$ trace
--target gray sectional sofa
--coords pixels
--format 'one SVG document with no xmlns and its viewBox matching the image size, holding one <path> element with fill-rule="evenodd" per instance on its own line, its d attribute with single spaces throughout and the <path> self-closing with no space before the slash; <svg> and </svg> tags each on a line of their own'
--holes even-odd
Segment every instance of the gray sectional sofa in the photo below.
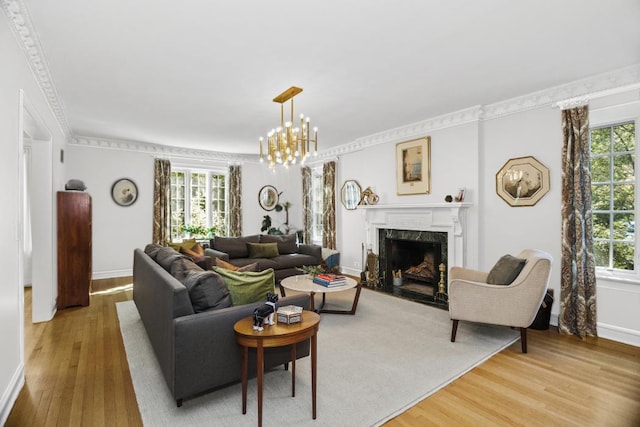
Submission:
<svg viewBox="0 0 640 427">
<path fill-rule="evenodd" d="M 179 407 L 184 399 L 241 380 L 241 348 L 237 345 L 233 326 L 238 320 L 252 315 L 255 308 L 264 302 L 233 306 L 220 275 L 213 271 L 202 270 L 188 257 L 171 248 L 148 244 L 145 250 L 135 249 L 133 272 L 133 299 L 136 305 L 168 387 Z M 290 348 L 265 349 L 265 369 L 285 366 L 290 360 Z M 308 308 L 309 297 L 301 294 L 280 299 L 279 305 L 292 304 Z M 296 357 L 300 358 L 309 355 L 309 341 L 297 344 Z M 255 354 L 250 352 L 249 375 L 255 375 Z"/>
<path fill-rule="evenodd" d="M 296 234 L 286 235 L 257 235 L 241 236 L 243 237 L 216 237 L 210 240 L 210 247 L 205 250 L 205 255 L 210 256 L 215 264 L 215 259 L 219 258 L 238 267 L 242 267 L 254 263 L 258 263 L 258 271 L 270 268 L 274 269 L 277 283 L 284 278 L 302 273 L 298 267 L 322 264 L 322 249 L 320 245 L 296 244 Z M 277 252 L 267 250 L 270 245 L 277 247 Z"/>
</svg>

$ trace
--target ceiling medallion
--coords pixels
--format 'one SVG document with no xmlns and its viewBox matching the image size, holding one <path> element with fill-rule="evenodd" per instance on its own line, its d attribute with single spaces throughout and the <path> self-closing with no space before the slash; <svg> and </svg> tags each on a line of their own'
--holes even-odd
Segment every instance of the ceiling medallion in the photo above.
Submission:
<svg viewBox="0 0 640 427">
<path fill-rule="evenodd" d="M 281 103 L 281 120 L 279 126 L 271 130 L 267 135 L 266 141 L 261 136 L 259 139 L 260 153 L 260 162 L 264 162 L 265 153 L 270 168 L 274 170 L 277 163 L 287 167 L 291 164 L 295 164 L 299 160 L 302 165 L 311 152 L 311 144 L 313 144 L 313 156 L 317 155 L 317 139 L 318 127 L 313 127 L 313 139 L 310 134 L 311 130 L 310 118 L 300 114 L 298 127 L 294 127 L 294 109 L 293 98 L 304 90 L 304 89 L 293 86 L 274 98 L 272 102 Z M 284 122 L 284 103 L 290 100 L 290 121 Z M 263 147 L 263 142 L 266 142 L 266 147 Z"/>
</svg>

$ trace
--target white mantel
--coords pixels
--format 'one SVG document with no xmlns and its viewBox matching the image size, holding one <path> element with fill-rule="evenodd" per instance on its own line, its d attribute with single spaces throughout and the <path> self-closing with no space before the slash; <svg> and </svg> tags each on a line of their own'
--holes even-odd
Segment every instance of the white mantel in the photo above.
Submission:
<svg viewBox="0 0 640 427">
<path fill-rule="evenodd" d="M 374 253 L 379 254 L 378 235 L 380 229 L 391 229 L 423 231 L 446 232 L 448 237 L 447 244 L 448 268 L 455 266 L 465 267 L 465 241 L 466 233 L 465 226 L 466 212 L 472 203 L 431 203 L 427 204 L 361 205 L 357 209 L 362 209 L 365 220 L 367 242 L 367 247 L 372 249 Z"/>
</svg>

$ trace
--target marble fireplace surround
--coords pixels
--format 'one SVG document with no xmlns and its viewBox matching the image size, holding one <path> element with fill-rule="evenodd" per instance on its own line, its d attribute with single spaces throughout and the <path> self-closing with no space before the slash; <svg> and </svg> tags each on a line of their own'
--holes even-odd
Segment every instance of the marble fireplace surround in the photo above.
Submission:
<svg viewBox="0 0 640 427">
<path fill-rule="evenodd" d="M 388 229 L 422 231 L 447 232 L 447 255 L 448 263 L 447 270 L 454 266 L 465 267 L 466 232 L 465 227 L 466 212 L 471 205 L 470 203 L 430 203 L 428 204 L 405 204 L 383 205 L 371 205 L 359 206 L 364 212 L 366 230 L 367 248 L 371 248 L 375 254 L 380 254 L 378 237 L 380 229 Z"/>
</svg>

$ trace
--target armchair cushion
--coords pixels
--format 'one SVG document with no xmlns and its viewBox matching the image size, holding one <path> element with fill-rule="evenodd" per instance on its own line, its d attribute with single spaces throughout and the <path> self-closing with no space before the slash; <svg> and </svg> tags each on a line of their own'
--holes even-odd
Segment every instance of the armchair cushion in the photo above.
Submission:
<svg viewBox="0 0 640 427">
<path fill-rule="evenodd" d="M 526 260 L 508 254 L 501 257 L 495 265 L 490 271 L 485 283 L 499 285 L 508 285 L 512 283 L 520 273 L 524 267 Z"/>
</svg>

